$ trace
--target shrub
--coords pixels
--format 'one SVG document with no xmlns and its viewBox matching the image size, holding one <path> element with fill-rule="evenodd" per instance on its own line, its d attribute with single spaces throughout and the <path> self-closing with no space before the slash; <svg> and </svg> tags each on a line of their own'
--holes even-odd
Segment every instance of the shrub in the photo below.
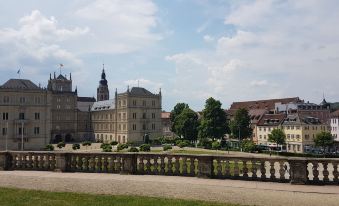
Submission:
<svg viewBox="0 0 339 206">
<path fill-rule="evenodd" d="M 142 144 L 140 147 L 140 151 L 145 152 L 149 152 L 151 150 L 151 146 L 148 144 Z"/>
<path fill-rule="evenodd" d="M 212 149 L 217 150 L 221 149 L 221 145 L 218 141 L 214 141 L 211 146 L 212 146 Z"/>
<path fill-rule="evenodd" d="M 102 149 L 103 152 L 112 152 L 112 146 L 110 144 L 106 144 Z"/>
<path fill-rule="evenodd" d="M 242 143 L 242 145 L 241 145 L 244 152 L 254 152 L 256 148 L 256 146 L 253 141 L 249 140 L 243 140 Z"/>
<path fill-rule="evenodd" d="M 106 143 L 102 143 L 100 146 L 101 150 L 102 149 L 108 146 L 109 145 L 110 147 L 110 144 Z"/>
<path fill-rule="evenodd" d="M 58 148 L 60 149 L 64 147 L 65 147 L 65 142 L 59 142 L 57 145 Z"/>
<path fill-rule="evenodd" d="M 188 147 L 190 145 L 188 141 L 182 141 L 176 146 L 179 146 L 181 148 Z"/>
<path fill-rule="evenodd" d="M 111 141 L 110 144 L 113 145 L 113 146 L 118 144 L 118 142 L 116 141 Z"/>
<path fill-rule="evenodd" d="M 198 146 L 202 147 L 206 149 L 211 149 L 212 147 L 212 141 L 211 140 L 207 138 L 202 138 L 204 139 L 200 139 Z"/>
<path fill-rule="evenodd" d="M 124 150 L 122 149 L 127 149 L 129 146 L 126 144 L 118 144 L 117 149 L 119 151 Z"/>
<path fill-rule="evenodd" d="M 82 141 L 82 146 L 91 146 L 92 142 L 88 141 L 84 141 L 83 143 Z"/>
<path fill-rule="evenodd" d="M 172 149 L 172 146 L 170 145 L 163 145 L 163 150 L 166 151 Z"/>
<path fill-rule="evenodd" d="M 157 138 L 153 140 L 152 143 L 154 145 L 161 145 L 162 143 L 161 139 L 159 138 Z"/>
<path fill-rule="evenodd" d="M 72 149 L 75 150 L 80 149 L 80 144 L 75 143 L 75 144 L 72 145 Z"/>
<path fill-rule="evenodd" d="M 139 152 L 139 151 L 136 147 L 132 147 L 127 151 L 130 152 Z"/>
<path fill-rule="evenodd" d="M 45 150 L 49 151 L 53 151 L 54 150 L 54 146 L 52 144 L 48 144 L 45 146 Z"/>
<path fill-rule="evenodd" d="M 224 139 L 223 138 L 220 142 L 220 147 L 223 148 L 227 148 L 228 146 L 228 144 L 226 140 Z"/>
<path fill-rule="evenodd" d="M 175 145 L 177 146 L 183 141 L 180 139 L 176 140 L 175 141 Z"/>
</svg>

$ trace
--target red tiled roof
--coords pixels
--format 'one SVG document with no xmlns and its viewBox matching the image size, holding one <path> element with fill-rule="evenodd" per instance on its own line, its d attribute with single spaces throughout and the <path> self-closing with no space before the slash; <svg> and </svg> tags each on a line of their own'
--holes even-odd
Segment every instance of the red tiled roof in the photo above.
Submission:
<svg viewBox="0 0 339 206">
<path fill-rule="evenodd" d="M 280 125 L 285 118 L 286 115 L 283 113 L 279 113 L 281 114 L 266 114 L 262 116 L 262 117 L 257 124 L 259 126 L 276 126 Z"/>
<path fill-rule="evenodd" d="M 239 102 L 235 102 L 231 104 L 230 110 L 237 110 L 241 108 L 244 108 L 249 110 L 254 109 L 259 109 L 274 110 L 275 108 L 275 103 L 280 103 L 284 104 L 294 102 L 300 102 L 302 101 L 298 98 L 300 97 L 294 97 L 290 98 L 274 99 L 263 100 L 251 101 Z"/>
<path fill-rule="evenodd" d="M 169 112 L 162 112 L 161 114 L 161 118 L 164 119 L 169 119 L 170 118 L 170 114 L 172 113 Z"/>
</svg>

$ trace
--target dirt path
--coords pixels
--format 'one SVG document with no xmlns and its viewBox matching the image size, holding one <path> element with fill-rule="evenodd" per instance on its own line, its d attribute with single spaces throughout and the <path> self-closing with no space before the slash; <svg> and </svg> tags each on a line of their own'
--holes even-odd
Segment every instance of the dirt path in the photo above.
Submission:
<svg viewBox="0 0 339 206">
<path fill-rule="evenodd" d="M 63 191 L 99 194 L 126 195 L 135 195 L 161 197 L 187 199 L 206 200 L 210 201 L 227 202 L 249 205 L 301 206 L 303 205 L 314 206 L 324 205 L 335 206 L 339 206 L 339 186 L 316 186 L 294 185 L 279 183 L 258 182 L 230 180 L 225 180 L 203 179 L 187 177 L 159 176 L 144 176 L 90 173 L 68 173 L 17 171 L 0 171 L 0 187 L 10 187 L 51 191 Z"/>
</svg>

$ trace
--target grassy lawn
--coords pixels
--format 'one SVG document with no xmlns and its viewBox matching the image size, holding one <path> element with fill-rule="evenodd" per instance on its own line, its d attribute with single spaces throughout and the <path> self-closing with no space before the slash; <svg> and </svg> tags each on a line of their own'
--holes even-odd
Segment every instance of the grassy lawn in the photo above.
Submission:
<svg viewBox="0 0 339 206">
<path fill-rule="evenodd" d="M 83 194 L 73 193 L 55 192 L 51 192 L 28 190 L 18 189 L 0 188 L 0 205 L 13 206 L 32 206 L 30 205 L 39 206 L 75 206 L 79 205 L 84 206 L 148 206 L 159 206 L 157 205 L 166 206 L 172 205 L 179 206 L 219 206 L 223 205 L 228 206 L 236 206 L 233 204 L 222 204 L 210 202 L 195 201 L 185 200 L 171 199 L 161 198 L 143 197 L 135 196 L 119 196 L 97 195 Z"/>
</svg>

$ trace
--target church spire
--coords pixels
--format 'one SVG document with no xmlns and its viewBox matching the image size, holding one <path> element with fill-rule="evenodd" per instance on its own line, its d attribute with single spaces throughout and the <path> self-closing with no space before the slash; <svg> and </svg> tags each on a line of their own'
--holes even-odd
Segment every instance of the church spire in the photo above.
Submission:
<svg viewBox="0 0 339 206">
<path fill-rule="evenodd" d="M 103 65 L 101 76 L 101 80 L 99 82 L 99 87 L 97 89 L 97 101 L 99 101 L 108 100 L 109 98 L 109 94 L 108 83 L 106 79 L 106 76 L 104 64 Z"/>
</svg>

